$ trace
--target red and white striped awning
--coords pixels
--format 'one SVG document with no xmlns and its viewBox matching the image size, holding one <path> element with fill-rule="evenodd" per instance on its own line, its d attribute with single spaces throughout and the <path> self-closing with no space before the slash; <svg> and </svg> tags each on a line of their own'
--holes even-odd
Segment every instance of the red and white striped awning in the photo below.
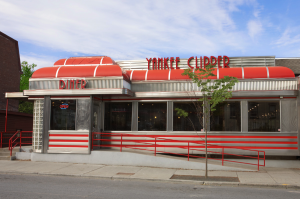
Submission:
<svg viewBox="0 0 300 199">
<path fill-rule="evenodd" d="M 230 68 L 216 68 L 213 73 L 217 76 L 210 77 L 209 79 L 221 79 L 225 76 L 231 76 L 236 77 L 239 79 L 266 79 L 289 78 L 296 78 L 292 70 L 288 68 L 280 66 L 274 67 L 252 67 Z M 131 81 L 141 81 L 162 80 L 189 80 L 188 76 L 181 76 L 184 71 L 183 69 L 178 69 L 176 70 L 132 70 L 126 71 L 129 76 Z"/>
</svg>

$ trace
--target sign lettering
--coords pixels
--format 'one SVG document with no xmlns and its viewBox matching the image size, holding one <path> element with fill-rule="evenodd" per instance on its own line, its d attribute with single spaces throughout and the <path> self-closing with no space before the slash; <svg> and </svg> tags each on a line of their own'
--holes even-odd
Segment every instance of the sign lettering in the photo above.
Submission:
<svg viewBox="0 0 300 199">
<path fill-rule="evenodd" d="M 84 79 L 70 79 L 68 80 L 59 80 L 59 89 L 85 89 L 85 87 L 87 83 Z"/>
<path fill-rule="evenodd" d="M 187 64 L 191 69 L 198 68 L 205 69 L 206 66 L 210 64 L 213 65 L 217 66 L 219 68 L 229 68 L 229 61 L 230 61 L 229 57 L 225 56 L 218 56 L 217 58 L 213 56 L 207 57 L 209 56 L 200 56 L 199 59 L 196 55 L 196 57 L 192 56 L 187 60 Z M 180 69 L 179 64 L 180 60 L 179 56 L 178 58 L 177 56 L 175 60 L 174 57 L 168 57 L 166 58 L 146 58 L 146 59 L 148 63 L 148 70 L 154 70 L 173 69 Z M 191 66 L 191 64 L 190 64 L 193 59 L 195 62 L 195 67 Z M 222 62 L 223 66 L 220 66 Z M 174 67 L 174 63 L 175 61 L 175 65 Z"/>
</svg>

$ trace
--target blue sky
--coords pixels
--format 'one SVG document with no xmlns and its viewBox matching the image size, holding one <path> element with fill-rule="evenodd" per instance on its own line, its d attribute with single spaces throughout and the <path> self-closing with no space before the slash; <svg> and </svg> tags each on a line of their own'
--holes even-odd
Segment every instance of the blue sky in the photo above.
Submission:
<svg viewBox="0 0 300 199">
<path fill-rule="evenodd" d="M 94 0 L 84 1 L 74 0 L 70 1 L 64 0 L 24 0 L 20 1 L 14 0 L 0 1 L 0 31 L 1 31 L 19 41 L 21 61 L 25 60 L 31 63 L 36 63 L 40 67 L 52 66 L 56 60 L 73 56 L 98 55 L 107 55 L 116 60 L 144 59 L 148 57 L 176 57 L 187 58 L 193 56 L 216 56 L 220 55 L 235 56 L 267 56 L 272 55 L 278 57 L 300 57 L 300 16 L 299 12 L 300 0 L 265 0 L 261 1 L 249 0 L 170 0 L 147 1 L 135 0 Z"/>
</svg>

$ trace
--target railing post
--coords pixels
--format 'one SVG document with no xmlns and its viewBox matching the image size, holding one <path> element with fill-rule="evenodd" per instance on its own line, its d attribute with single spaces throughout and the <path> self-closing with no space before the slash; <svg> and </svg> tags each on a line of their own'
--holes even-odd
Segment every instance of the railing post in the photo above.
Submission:
<svg viewBox="0 0 300 199">
<path fill-rule="evenodd" d="M 122 152 L 122 133 L 121 136 L 121 143 L 120 152 Z"/>
<path fill-rule="evenodd" d="M 92 132 L 92 137 L 91 150 L 93 150 L 93 146 L 94 138 L 94 132 Z"/>
<path fill-rule="evenodd" d="M 21 150 L 22 137 L 22 131 L 20 131 L 20 148 Z"/>
<path fill-rule="evenodd" d="M 224 146 L 222 149 L 222 167 L 224 164 Z"/>
<path fill-rule="evenodd" d="M 266 152 L 264 150 L 264 168 L 266 165 Z"/>
<path fill-rule="evenodd" d="M 259 150 L 258 152 L 258 172 L 259 170 Z"/>
<path fill-rule="evenodd" d="M 188 162 L 189 160 L 189 141 L 188 143 Z"/>
<path fill-rule="evenodd" d="M 156 136 L 155 139 L 155 154 L 154 154 L 156 157 Z"/>
</svg>

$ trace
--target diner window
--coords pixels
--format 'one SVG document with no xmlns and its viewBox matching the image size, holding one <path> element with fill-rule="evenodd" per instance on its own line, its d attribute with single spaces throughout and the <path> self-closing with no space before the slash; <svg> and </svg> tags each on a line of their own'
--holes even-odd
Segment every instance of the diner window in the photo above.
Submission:
<svg viewBox="0 0 300 199">
<path fill-rule="evenodd" d="M 166 127 L 167 109 L 167 102 L 139 102 L 138 105 L 138 130 L 141 131 L 166 131 Z"/>
<path fill-rule="evenodd" d="M 53 130 L 75 130 L 76 107 L 76 100 L 52 100 L 51 103 L 51 114 L 50 129 Z"/>
<path fill-rule="evenodd" d="M 241 131 L 241 119 L 240 102 L 238 101 L 229 101 L 231 102 L 226 102 L 220 103 L 216 106 L 216 110 L 212 112 L 211 111 L 210 126 L 210 130 L 213 131 Z"/>
<path fill-rule="evenodd" d="M 174 102 L 173 117 L 173 131 L 201 131 L 202 128 L 203 130 L 203 112 L 202 103 L 198 102 L 192 103 L 194 102 Z M 188 117 L 182 117 L 178 115 L 177 114 L 176 108 L 177 108 L 181 109 L 188 113 Z M 197 115 L 197 110 L 199 111 Z"/>
<path fill-rule="evenodd" d="M 276 132 L 280 131 L 280 110 L 279 101 L 272 102 L 268 102 L 262 101 L 264 102 L 248 102 L 248 131 L 257 132 Z"/>
<path fill-rule="evenodd" d="M 132 103 L 130 102 L 106 102 L 105 105 L 105 114 L 104 129 L 107 131 L 131 131 L 132 111 Z"/>
</svg>

